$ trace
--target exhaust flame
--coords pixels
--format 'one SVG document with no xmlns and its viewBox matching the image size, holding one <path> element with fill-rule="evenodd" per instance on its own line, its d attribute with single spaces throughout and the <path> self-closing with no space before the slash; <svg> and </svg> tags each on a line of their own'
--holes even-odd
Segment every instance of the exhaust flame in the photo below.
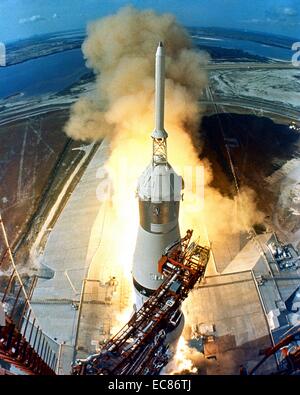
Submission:
<svg viewBox="0 0 300 395">
<path fill-rule="evenodd" d="M 166 366 L 163 371 L 163 374 L 173 374 L 173 375 L 190 373 L 197 374 L 197 367 L 194 366 L 193 362 L 190 358 L 190 354 L 191 352 L 188 346 L 186 341 L 182 335 L 178 341 L 175 354 L 171 360 Z"/>
</svg>

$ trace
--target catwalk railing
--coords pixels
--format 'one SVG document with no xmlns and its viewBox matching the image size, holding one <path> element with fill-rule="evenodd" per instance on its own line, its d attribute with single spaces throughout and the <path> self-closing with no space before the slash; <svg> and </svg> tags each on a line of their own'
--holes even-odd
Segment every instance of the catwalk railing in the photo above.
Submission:
<svg viewBox="0 0 300 395">
<path fill-rule="evenodd" d="M 44 334 L 31 306 L 30 302 L 37 280 L 37 276 L 29 276 L 24 268 L 17 267 L 15 263 L 14 257 L 9 245 L 7 236 L 1 214 L 0 215 L 0 248 L 1 252 L 0 261 L 0 353 L 0 360 L 4 366 L 12 366 L 16 369 L 10 369 L 17 373 L 19 369 L 24 373 L 38 375 L 54 375 L 56 370 L 58 345 L 56 342 Z"/>
</svg>

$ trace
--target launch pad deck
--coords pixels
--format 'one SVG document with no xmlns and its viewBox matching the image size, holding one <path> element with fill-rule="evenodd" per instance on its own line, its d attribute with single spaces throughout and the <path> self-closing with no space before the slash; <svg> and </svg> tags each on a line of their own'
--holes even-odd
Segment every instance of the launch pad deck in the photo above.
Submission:
<svg viewBox="0 0 300 395">
<path fill-rule="evenodd" d="M 191 293 L 189 303 L 185 305 L 185 312 L 188 321 L 192 324 L 205 323 L 214 325 L 214 338 L 210 345 L 204 348 L 204 356 L 210 358 L 215 357 L 205 364 L 201 374 L 232 374 L 239 371 L 239 366 L 246 361 L 250 368 L 260 361 L 259 350 L 266 348 L 272 345 L 267 324 L 261 304 L 257 288 L 256 288 L 251 271 L 208 277 Z M 276 364 L 274 359 L 269 361 L 270 371 L 275 370 Z"/>
</svg>

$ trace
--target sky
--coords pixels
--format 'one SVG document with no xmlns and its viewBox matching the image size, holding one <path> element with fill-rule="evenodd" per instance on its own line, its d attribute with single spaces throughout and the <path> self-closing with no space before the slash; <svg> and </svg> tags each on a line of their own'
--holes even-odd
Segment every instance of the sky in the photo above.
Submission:
<svg viewBox="0 0 300 395">
<path fill-rule="evenodd" d="M 114 13 L 123 6 L 130 4 L 140 9 L 153 9 L 160 13 L 167 12 L 173 13 L 181 23 L 187 26 L 210 26 L 242 29 L 286 35 L 300 40 L 300 0 L 154 0 L 133 0 L 129 1 L 115 0 L 0 0 L 0 42 L 8 42 L 38 34 L 74 29 L 83 29 L 89 21 Z"/>
</svg>

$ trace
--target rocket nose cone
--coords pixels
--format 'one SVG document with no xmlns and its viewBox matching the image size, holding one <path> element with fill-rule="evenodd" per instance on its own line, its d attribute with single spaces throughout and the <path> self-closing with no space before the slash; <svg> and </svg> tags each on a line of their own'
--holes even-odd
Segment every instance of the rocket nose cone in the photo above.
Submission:
<svg viewBox="0 0 300 395">
<path fill-rule="evenodd" d="M 157 57 L 157 55 L 162 56 L 164 56 L 165 49 L 162 42 L 160 41 L 157 48 L 156 55 Z"/>
</svg>

